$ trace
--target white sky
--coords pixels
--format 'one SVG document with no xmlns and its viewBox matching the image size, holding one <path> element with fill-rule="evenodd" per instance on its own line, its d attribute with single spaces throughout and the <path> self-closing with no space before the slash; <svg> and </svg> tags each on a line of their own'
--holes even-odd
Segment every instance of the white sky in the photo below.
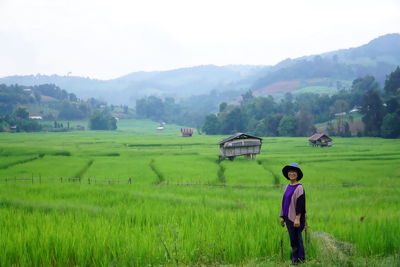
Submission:
<svg viewBox="0 0 400 267">
<path fill-rule="evenodd" d="M 72 75 L 103 79 L 115 78 L 136 71 L 164 70 L 198 65 L 211 64 L 219 65 L 238 64 L 273 65 L 286 58 L 292 58 L 362 45 L 379 36 L 389 33 L 400 32 L 400 0 L 196 0 L 109 0 L 0 0 L 0 77 L 11 75 L 46 74 Z"/>
</svg>

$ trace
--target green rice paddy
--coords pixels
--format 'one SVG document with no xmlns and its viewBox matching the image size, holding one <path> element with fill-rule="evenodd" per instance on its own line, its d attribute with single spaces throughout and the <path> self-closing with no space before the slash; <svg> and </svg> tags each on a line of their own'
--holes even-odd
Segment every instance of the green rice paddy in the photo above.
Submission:
<svg viewBox="0 0 400 267">
<path fill-rule="evenodd" d="M 245 266 L 288 266 L 290 248 L 286 231 L 279 226 L 279 213 L 283 187 L 287 181 L 281 174 L 281 169 L 286 163 L 299 162 L 305 175 L 302 181 L 306 191 L 308 228 L 305 242 L 308 266 L 396 266 L 400 264 L 400 234 L 398 224 L 400 217 L 400 140 L 373 138 L 334 138 L 334 147 L 318 148 L 309 146 L 306 138 L 264 138 L 262 152 L 255 161 L 242 158 L 217 162 L 219 149 L 216 143 L 227 136 L 209 136 L 195 135 L 190 138 L 179 137 L 179 126 L 167 125 L 165 131 L 156 132 L 157 124 L 149 121 L 119 121 L 119 131 L 111 132 L 96 131 L 52 133 L 0 133 L 0 266 L 217 266 L 222 265 Z"/>
</svg>

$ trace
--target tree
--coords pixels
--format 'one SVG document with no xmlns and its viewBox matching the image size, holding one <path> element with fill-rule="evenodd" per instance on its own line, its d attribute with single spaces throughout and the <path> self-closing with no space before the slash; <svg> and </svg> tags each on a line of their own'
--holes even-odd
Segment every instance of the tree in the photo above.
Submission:
<svg viewBox="0 0 400 267">
<path fill-rule="evenodd" d="M 101 111 L 95 111 L 91 116 L 89 120 L 89 128 L 92 130 L 116 130 L 117 128 L 117 122 L 116 118 L 112 116 L 109 112 L 105 111 L 99 112 Z"/>
<path fill-rule="evenodd" d="M 331 108 L 333 114 L 346 112 L 350 109 L 349 108 L 348 102 L 342 99 L 337 99 L 334 103 L 332 107 Z"/>
<path fill-rule="evenodd" d="M 265 119 L 266 128 L 266 132 L 265 136 L 278 136 L 279 134 L 278 130 L 281 119 L 282 121 L 283 115 L 281 114 L 269 114 Z"/>
<path fill-rule="evenodd" d="M 385 85 L 384 89 L 387 94 L 390 95 L 398 95 L 400 92 L 400 67 L 398 66 L 395 71 L 394 71 L 389 75 L 385 81 Z"/>
<path fill-rule="evenodd" d="M 253 90 L 249 90 L 240 96 L 242 96 L 242 103 L 246 103 L 245 102 L 250 100 L 254 98 L 252 91 Z"/>
<path fill-rule="evenodd" d="M 61 103 L 60 111 L 58 117 L 59 119 L 72 120 L 77 119 L 81 119 L 85 118 L 85 114 L 74 104 L 71 104 L 71 103 L 67 101 L 63 101 L 62 105 Z"/>
<path fill-rule="evenodd" d="M 358 106 L 362 105 L 362 99 L 365 94 L 369 91 L 373 90 L 377 90 L 379 89 L 379 85 L 375 79 L 374 76 L 370 75 L 366 75 L 366 76 L 358 78 L 353 81 L 351 93 L 349 101 L 352 106 Z"/>
<path fill-rule="evenodd" d="M 267 130 L 266 119 L 263 119 L 263 120 L 256 122 L 258 121 L 254 120 L 255 126 L 254 124 L 254 129 L 253 131 L 254 135 L 259 136 L 267 136 L 266 134 Z"/>
<path fill-rule="evenodd" d="M 206 117 L 203 128 L 202 129 L 206 134 L 215 135 L 213 134 L 218 134 L 220 130 L 220 123 L 216 115 L 215 114 L 211 114 Z"/>
<path fill-rule="evenodd" d="M 290 92 L 286 92 L 288 93 L 285 93 L 284 98 L 285 101 L 291 103 L 293 100 L 293 96 Z"/>
<path fill-rule="evenodd" d="M 275 113 L 276 109 L 276 105 L 272 96 L 267 96 L 269 97 L 260 97 L 256 98 L 255 105 L 255 112 L 254 117 L 259 120 L 263 118 L 264 118 L 270 114 L 271 114 Z"/>
<path fill-rule="evenodd" d="M 365 134 L 368 136 L 380 136 L 380 130 L 385 113 L 383 103 L 377 91 L 375 90 L 370 90 L 363 96 L 362 103 L 361 113 L 365 115 L 361 118 L 364 123 L 365 125 Z"/>
<path fill-rule="evenodd" d="M 326 130 L 328 134 L 329 135 L 334 136 L 336 135 L 334 127 L 331 121 L 330 120 L 327 124 L 327 126 Z"/>
<path fill-rule="evenodd" d="M 366 75 L 366 76 L 355 79 L 352 84 L 352 90 L 357 91 L 366 92 L 370 90 L 375 90 L 379 88 L 379 84 L 378 83 L 372 75 Z"/>
<path fill-rule="evenodd" d="M 260 136 L 279 136 L 279 134 L 278 130 L 279 124 L 283 116 L 282 114 L 270 114 L 265 118 L 255 123 L 255 125 L 254 134 Z"/>
<path fill-rule="evenodd" d="M 383 122 L 381 128 L 381 133 L 382 137 L 387 138 L 395 138 L 400 137 L 400 116 L 395 113 L 391 113 L 393 114 L 388 114 L 384 117 Z"/>
<path fill-rule="evenodd" d="M 284 116 L 281 120 L 279 124 L 278 131 L 280 136 L 295 136 L 298 123 L 296 117 L 290 115 L 288 116 Z"/>
<path fill-rule="evenodd" d="M 39 92 L 35 91 L 34 94 L 35 99 L 39 104 L 41 101 L 41 94 Z"/>
<path fill-rule="evenodd" d="M 163 102 L 163 107 L 162 111 L 161 120 L 169 122 L 176 122 L 179 115 L 180 114 L 182 113 L 181 106 L 175 103 L 175 99 L 171 97 L 170 97 L 165 98 Z"/>
<path fill-rule="evenodd" d="M 15 116 L 19 119 L 25 120 L 23 119 L 29 119 L 29 113 L 26 108 L 20 107 L 18 107 L 15 112 Z"/>
<path fill-rule="evenodd" d="M 77 107 L 79 110 L 84 116 L 84 117 L 88 117 L 91 112 L 91 108 L 89 104 L 89 103 L 80 102 L 78 106 Z"/>
<path fill-rule="evenodd" d="M 348 122 L 345 122 L 344 125 L 344 131 L 343 136 L 346 137 L 351 137 L 352 135 L 350 130 L 350 126 Z"/>
<path fill-rule="evenodd" d="M 296 134 L 299 136 L 309 136 L 316 132 L 315 126 L 313 124 L 313 118 L 310 112 L 309 112 L 305 110 L 301 110 L 297 117 L 298 123 Z"/>
<path fill-rule="evenodd" d="M 5 131 L 9 128 L 9 124 L 8 123 L 5 119 L 1 118 L 0 119 L 0 132 L 4 132 Z"/>
<path fill-rule="evenodd" d="M 227 103 L 226 102 L 222 102 L 219 106 L 219 111 L 220 113 L 225 111 L 227 107 Z"/>
<path fill-rule="evenodd" d="M 163 119 L 164 111 L 164 102 L 159 98 L 155 96 L 150 96 L 150 97 L 139 99 L 136 102 L 136 111 L 137 115 L 159 121 Z"/>
<path fill-rule="evenodd" d="M 396 70 L 391 73 L 387 77 L 385 81 L 385 85 L 384 89 L 386 93 L 386 110 L 388 113 L 384 118 L 381 127 L 381 133 L 382 137 L 387 138 L 395 138 L 400 137 L 400 67 L 397 67 Z"/>
<path fill-rule="evenodd" d="M 245 130 L 246 122 L 244 115 L 239 107 L 236 107 L 225 116 L 221 122 L 221 133 L 224 134 L 232 134 L 236 132 L 242 132 Z"/>
<path fill-rule="evenodd" d="M 296 106 L 293 102 L 293 95 L 290 93 L 286 93 L 284 97 L 285 98 L 281 100 L 280 107 L 280 112 L 290 115 L 292 115 L 295 113 L 294 111 L 296 107 Z M 297 98 L 296 100 L 298 101 L 299 99 Z"/>
<path fill-rule="evenodd" d="M 16 124 L 18 133 L 19 132 L 25 131 L 23 132 L 36 132 L 41 131 L 42 127 L 41 126 L 37 121 L 31 120 L 18 120 Z"/>
<path fill-rule="evenodd" d="M 394 97 L 390 97 L 386 102 L 387 106 L 386 108 L 388 113 L 394 113 L 398 111 L 400 111 L 400 104 L 398 99 Z"/>
<path fill-rule="evenodd" d="M 69 101 L 73 102 L 77 102 L 78 100 L 77 96 L 73 93 L 69 93 L 71 94 L 68 94 Z"/>
<path fill-rule="evenodd" d="M 342 99 L 337 99 L 334 103 L 332 107 L 330 108 L 332 113 L 336 118 L 337 122 L 337 135 L 342 136 L 344 136 L 345 128 L 345 122 L 344 120 L 347 112 L 349 108 L 348 102 Z"/>
</svg>

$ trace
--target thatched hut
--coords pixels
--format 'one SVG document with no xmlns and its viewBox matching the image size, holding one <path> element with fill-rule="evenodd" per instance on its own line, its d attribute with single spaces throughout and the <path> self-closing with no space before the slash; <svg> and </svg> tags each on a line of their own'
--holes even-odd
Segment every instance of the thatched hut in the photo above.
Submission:
<svg viewBox="0 0 400 267">
<path fill-rule="evenodd" d="M 193 134 L 193 129 L 189 128 L 181 128 L 181 131 L 182 137 L 191 137 Z"/>
<path fill-rule="evenodd" d="M 223 140 L 218 143 L 220 147 L 220 153 L 219 158 L 221 159 L 228 158 L 232 160 L 237 156 L 242 156 L 242 155 L 246 156 L 250 158 L 255 158 L 255 154 L 260 154 L 262 142 L 262 138 L 243 133 L 238 133 Z"/>
<path fill-rule="evenodd" d="M 309 144 L 313 146 L 322 146 L 320 147 L 329 146 L 327 147 L 332 146 L 332 144 L 333 140 L 328 136 L 325 134 L 321 133 L 317 133 L 313 135 L 309 138 Z"/>
</svg>

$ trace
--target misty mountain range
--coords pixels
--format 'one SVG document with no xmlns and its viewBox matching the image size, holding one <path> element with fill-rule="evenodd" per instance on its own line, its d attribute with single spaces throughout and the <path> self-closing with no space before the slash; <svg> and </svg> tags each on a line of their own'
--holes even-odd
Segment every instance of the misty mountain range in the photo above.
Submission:
<svg viewBox="0 0 400 267">
<path fill-rule="evenodd" d="M 135 72 L 112 80 L 100 80 L 73 76 L 43 75 L 11 76 L 0 78 L 0 82 L 8 85 L 16 84 L 29 86 L 50 83 L 75 94 L 79 97 L 85 99 L 92 97 L 103 99 L 111 104 L 126 104 L 131 106 L 135 105 L 135 100 L 144 96 L 154 95 L 162 97 L 174 97 L 178 99 L 184 98 L 194 95 L 208 94 L 212 91 L 221 93 L 236 90 L 239 94 L 250 89 L 257 95 L 272 95 L 278 98 L 287 92 L 302 92 L 331 93 L 337 90 L 350 87 L 352 79 L 369 74 L 374 76 L 382 86 L 386 76 L 400 64 L 400 34 L 388 34 L 377 38 L 364 45 L 354 48 L 337 50 L 317 55 L 306 56 L 294 59 L 287 59 L 273 66 L 235 65 L 220 66 L 208 65 L 164 71 L 142 72 Z"/>
</svg>

